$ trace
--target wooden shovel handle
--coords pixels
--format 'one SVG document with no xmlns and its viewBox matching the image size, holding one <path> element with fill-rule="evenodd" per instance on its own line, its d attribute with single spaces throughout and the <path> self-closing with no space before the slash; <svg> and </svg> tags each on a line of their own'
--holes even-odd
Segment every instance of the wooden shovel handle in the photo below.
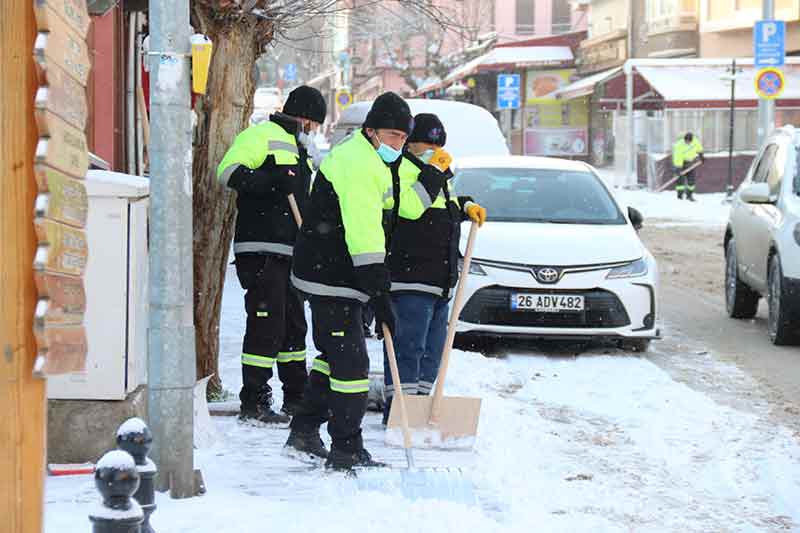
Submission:
<svg viewBox="0 0 800 533">
<path fill-rule="evenodd" d="M 404 446 L 408 451 L 412 446 L 411 436 L 410 432 L 404 394 L 402 389 L 391 332 L 386 324 L 382 324 L 382 329 L 391 373 L 395 399 L 399 403 L 401 418 L 401 424 L 403 435 Z"/>
<path fill-rule="evenodd" d="M 469 272 L 478 226 L 477 222 L 472 222 L 466 247 L 463 264 L 459 278 L 449 321 L 446 342 L 443 351 L 439 370 L 434 391 L 429 424 L 434 425 L 438 424 L 440 413 L 445 381 L 456 330 L 456 325 L 462 308 L 466 282 Z"/>
<path fill-rule="evenodd" d="M 298 229 L 302 226 L 302 217 L 294 195 L 295 194 L 288 194 L 288 201 L 294 218 L 297 225 Z"/>
</svg>

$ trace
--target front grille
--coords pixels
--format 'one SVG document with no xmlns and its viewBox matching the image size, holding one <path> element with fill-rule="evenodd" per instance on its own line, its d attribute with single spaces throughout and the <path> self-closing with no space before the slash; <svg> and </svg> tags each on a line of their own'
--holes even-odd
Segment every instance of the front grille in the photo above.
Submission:
<svg viewBox="0 0 800 533">
<path fill-rule="evenodd" d="M 602 289 L 582 290 L 551 290 L 519 289 L 497 286 L 492 286 L 478 290 L 469 300 L 459 316 L 462 321 L 476 324 L 506 326 L 527 327 L 582 328 L 616 328 L 630 325 L 630 320 L 622 303 L 614 293 Z M 532 311 L 512 311 L 510 305 L 512 293 L 574 295 L 583 295 L 585 299 L 585 311 L 574 313 L 544 313 Z"/>
</svg>

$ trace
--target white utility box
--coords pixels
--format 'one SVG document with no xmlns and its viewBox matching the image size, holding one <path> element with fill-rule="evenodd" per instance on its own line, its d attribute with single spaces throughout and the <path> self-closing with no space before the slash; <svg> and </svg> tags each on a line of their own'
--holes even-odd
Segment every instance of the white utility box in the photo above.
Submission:
<svg viewBox="0 0 800 533">
<path fill-rule="evenodd" d="M 85 179 L 89 204 L 87 221 L 88 261 L 84 277 L 87 305 L 84 321 L 87 335 L 88 351 L 85 371 L 49 377 L 47 381 L 48 398 L 79 400 L 124 400 L 128 394 L 147 381 L 148 279 L 148 218 L 149 180 L 141 177 L 101 170 L 89 170 Z"/>
</svg>

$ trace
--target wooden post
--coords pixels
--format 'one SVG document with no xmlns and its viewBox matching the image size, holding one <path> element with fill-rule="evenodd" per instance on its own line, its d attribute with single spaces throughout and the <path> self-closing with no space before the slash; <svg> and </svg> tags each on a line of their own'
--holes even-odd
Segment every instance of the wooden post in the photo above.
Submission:
<svg viewBox="0 0 800 533">
<path fill-rule="evenodd" d="M 33 221 L 35 199 L 37 191 L 33 165 L 38 135 L 34 112 L 37 83 L 33 54 L 36 29 L 33 0 L 3 0 L 0 4 L 0 193 L 0 347 L 0 411 L 3 421 L 0 425 L 0 514 L 3 530 L 12 533 L 40 533 L 43 529 L 46 411 L 45 380 L 33 377 L 33 368 L 36 352 L 33 323 L 37 296 L 34 280 L 33 266 L 36 241 Z"/>
</svg>

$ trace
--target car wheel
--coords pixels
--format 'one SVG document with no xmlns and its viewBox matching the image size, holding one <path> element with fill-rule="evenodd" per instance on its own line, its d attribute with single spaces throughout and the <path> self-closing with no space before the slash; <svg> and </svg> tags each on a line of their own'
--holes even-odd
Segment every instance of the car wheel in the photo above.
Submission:
<svg viewBox="0 0 800 533">
<path fill-rule="evenodd" d="M 726 253 L 725 293 L 726 299 L 726 308 L 728 316 L 732 318 L 751 318 L 755 316 L 758 308 L 759 295 L 749 287 L 739 278 L 738 269 L 738 263 L 734 239 L 732 237 L 727 244 Z"/>
<path fill-rule="evenodd" d="M 623 350 L 640 353 L 648 350 L 652 339 L 628 339 L 621 342 L 621 347 Z"/>
<path fill-rule="evenodd" d="M 779 255 L 775 254 L 770 260 L 769 266 L 768 289 L 768 302 L 769 306 L 768 319 L 768 331 L 770 339 L 774 345 L 796 344 L 799 340 L 798 327 L 800 327 L 800 320 L 798 320 L 797 311 L 793 312 L 793 303 L 786 289 Z"/>
</svg>

